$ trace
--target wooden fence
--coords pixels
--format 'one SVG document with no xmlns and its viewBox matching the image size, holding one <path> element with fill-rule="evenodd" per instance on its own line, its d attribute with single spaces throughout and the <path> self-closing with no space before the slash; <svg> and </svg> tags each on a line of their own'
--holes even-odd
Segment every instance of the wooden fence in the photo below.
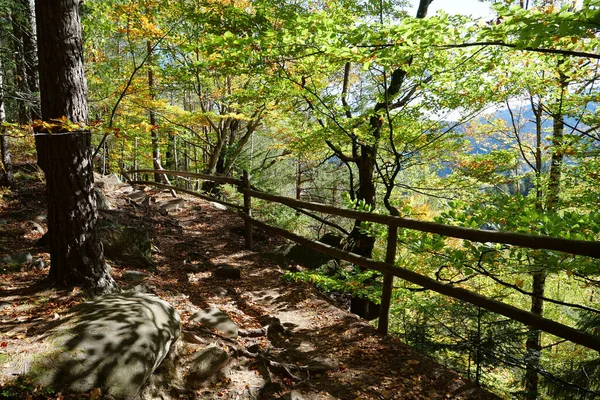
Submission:
<svg viewBox="0 0 600 400">
<path fill-rule="evenodd" d="M 249 177 L 246 171 L 240 179 L 177 171 L 159 170 L 135 170 L 128 173 L 156 173 L 194 178 L 235 185 L 244 196 L 243 206 L 234 204 L 195 192 L 160 183 L 145 181 L 130 181 L 131 184 L 151 185 L 161 188 L 170 189 L 220 203 L 238 210 L 245 223 L 245 237 L 247 248 L 253 249 L 252 227 L 255 226 L 276 234 L 330 256 L 353 263 L 365 268 L 381 272 L 384 277 L 378 329 L 382 334 L 387 334 L 394 276 L 432 291 L 473 304 L 535 328 L 600 352 L 600 336 L 591 335 L 582 331 L 465 289 L 442 283 L 428 277 L 395 265 L 398 228 L 405 228 L 483 243 L 491 242 L 531 248 L 553 250 L 578 255 L 600 258 L 600 242 L 580 241 L 517 233 L 501 232 L 466 228 L 393 216 L 389 216 L 339 208 L 323 204 L 303 201 L 262 192 L 251 188 Z M 284 205 L 297 209 L 304 209 L 364 221 L 387 225 L 388 235 L 385 262 L 378 261 L 310 239 L 305 238 L 283 229 L 266 224 L 252 217 L 252 197 Z"/>
</svg>

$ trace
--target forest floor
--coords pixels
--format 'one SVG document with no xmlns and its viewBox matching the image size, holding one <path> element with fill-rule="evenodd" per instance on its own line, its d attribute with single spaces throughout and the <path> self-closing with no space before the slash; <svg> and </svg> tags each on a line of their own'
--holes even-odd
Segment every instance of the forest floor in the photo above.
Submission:
<svg viewBox="0 0 600 400">
<path fill-rule="evenodd" d="M 186 196 L 183 210 L 168 214 L 133 204 L 121 196 L 109 194 L 109 201 L 131 221 L 147 228 L 156 250 L 153 259 L 158 267 L 144 281 L 145 287 L 174 306 L 181 313 L 183 337 L 198 328 L 190 318 L 195 311 L 215 306 L 227 313 L 240 329 L 249 331 L 264 326 L 277 317 L 283 328 L 278 336 L 244 337 L 229 341 L 215 333 L 211 341 L 229 352 L 232 358 L 220 375 L 192 394 L 190 398 L 238 399 L 277 398 L 287 393 L 288 398 L 317 399 L 499 399 L 495 395 L 485 392 L 466 379 L 390 336 L 381 336 L 371 324 L 341 309 L 331 300 L 309 284 L 288 282 L 281 279 L 284 270 L 265 254 L 284 242 L 261 231 L 255 232 L 255 251 L 244 249 L 243 221 L 233 211 L 217 209 L 209 202 Z M 70 308 L 86 299 L 86 294 L 78 289 L 68 290 L 50 287 L 45 280 L 49 270 L 0 267 L 0 385 L 5 384 L 26 369 L 25 364 L 16 369 L 14 359 L 24 359 L 43 348 L 42 334 L 55 325 Z M 34 245 L 42 235 L 39 226 L 46 211 L 44 190 L 41 181 L 30 180 L 19 184 L 20 189 L 0 199 L 0 258 L 9 254 L 30 252 L 34 260 L 40 258 L 49 263 L 49 254 Z M 220 264 L 241 269 L 241 280 L 224 280 L 214 276 L 213 271 Z M 112 274 L 121 289 L 126 289 L 138 284 L 124 279 L 122 273 L 131 267 L 112 263 Z M 235 353 L 234 349 L 245 349 L 252 345 L 275 362 L 269 366 L 265 359 L 252 359 L 248 352 Z M 146 190 L 159 201 L 171 198 L 168 192 Z"/>
</svg>

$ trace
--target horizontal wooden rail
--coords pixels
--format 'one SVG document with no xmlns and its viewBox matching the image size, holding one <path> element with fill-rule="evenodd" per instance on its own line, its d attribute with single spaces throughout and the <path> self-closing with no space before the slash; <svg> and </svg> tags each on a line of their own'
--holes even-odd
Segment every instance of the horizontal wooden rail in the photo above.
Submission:
<svg viewBox="0 0 600 400">
<path fill-rule="evenodd" d="M 235 204 L 218 199 L 214 198 L 210 196 L 201 194 L 197 192 L 185 189 L 170 185 L 155 182 L 147 181 L 129 181 L 129 184 L 134 185 L 148 185 L 157 187 L 165 189 L 173 190 L 177 192 L 182 192 L 208 201 L 212 201 L 242 211 L 243 207 Z"/>
<path fill-rule="evenodd" d="M 492 231 L 460 227 L 399 217 L 376 214 L 346 209 L 274 195 L 251 189 L 247 175 L 239 180 L 232 178 L 177 171 L 157 170 L 138 170 L 129 172 L 146 173 L 157 173 L 196 178 L 236 185 L 244 195 L 244 207 L 213 198 L 196 192 L 159 183 L 143 181 L 134 181 L 129 183 L 150 185 L 182 192 L 240 210 L 239 214 L 245 220 L 246 228 L 247 244 L 251 246 L 252 231 L 248 227 L 254 225 L 306 246 L 320 252 L 385 274 L 390 289 L 384 294 L 384 298 L 391 296 L 391 281 L 389 277 L 394 276 L 438 293 L 476 305 L 532 327 L 595 350 L 600 352 L 600 336 L 591 335 L 579 330 L 507 304 L 494 300 L 465 289 L 442 283 L 404 268 L 393 266 L 390 250 L 385 262 L 380 262 L 316 241 L 305 238 L 280 228 L 268 225 L 251 217 L 250 197 L 253 197 L 293 207 L 331 214 L 363 221 L 368 221 L 387 225 L 393 228 L 400 227 L 478 242 L 494 242 L 531 248 L 553 250 L 573 254 L 600 258 L 600 242 L 580 241 L 517 233 Z M 387 326 L 382 326 L 383 331 L 387 331 Z"/>
<path fill-rule="evenodd" d="M 272 232 L 325 254 L 371 269 L 390 274 L 435 292 L 473 304 L 520 322 L 524 324 L 595 350 L 600 352 L 600 336 L 595 336 L 518 308 L 486 297 L 465 289 L 441 283 L 437 281 L 409 270 L 386 263 L 377 261 L 316 241 L 302 237 L 283 229 L 266 224 L 240 212 L 239 214 L 243 219 L 264 230 Z"/>
<path fill-rule="evenodd" d="M 488 242 L 507 244 L 531 248 L 552 250 L 595 258 L 600 258 L 600 242 L 573 240 L 544 236 L 540 236 L 520 233 L 493 231 L 460 227 L 393 216 L 384 215 L 339 208 L 319 203 L 308 202 L 270 194 L 249 189 L 243 189 L 242 191 L 254 197 L 287 205 L 291 207 L 297 207 L 359 220 L 374 222 L 391 226 L 395 226 L 483 243 Z"/>
<path fill-rule="evenodd" d="M 157 174 L 161 174 L 177 176 L 184 177 L 190 177 L 195 178 L 222 183 L 226 183 L 234 185 L 240 185 L 241 182 L 237 179 L 229 177 L 209 175 L 209 174 L 196 173 L 180 171 L 168 170 L 151 170 L 144 169 L 140 170 L 131 170 L 126 172 L 129 174 L 140 173 Z"/>
</svg>

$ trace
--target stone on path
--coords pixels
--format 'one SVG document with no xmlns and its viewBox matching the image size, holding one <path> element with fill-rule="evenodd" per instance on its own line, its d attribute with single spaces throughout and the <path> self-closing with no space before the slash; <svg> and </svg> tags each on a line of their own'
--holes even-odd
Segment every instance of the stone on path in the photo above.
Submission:
<svg viewBox="0 0 600 400">
<path fill-rule="evenodd" d="M 33 260 L 31 253 L 27 252 L 25 253 L 19 253 L 5 256 L 0 260 L 0 264 L 16 265 L 27 264 L 31 263 Z"/>
<path fill-rule="evenodd" d="M 95 186 L 106 191 L 110 191 L 114 190 L 115 186 L 118 186 L 122 184 L 122 182 L 116 174 L 104 175 L 94 172 L 94 182 Z"/>
<path fill-rule="evenodd" d="M 228 292 L 225 288 L 218 286 L 213 288 L 212 287 L 211 292 L 217 297 L 224 297 L 226 296 Z"/>
<path fill-rule="evenodd" d="M 41 270 L 45 268 L 46 266 L 46 264 L 44 260 L 40 258 L 39 258 L 27 265 L 27 270 L 32 270 L 36 269 L 37 270 Z"/>
<path fill-rule="evenodd" d="M 275 253 L 279 263 L 295 263 L 303 265 L 310 269 L 316 269 L 332 260 L 333 257 L 326 255 L 315 250 L 300 244 L 289 244 L 280 247 Z M 333 247 L 342 248 L 341 239 L 339 236 L 329 233 L 327 233 L 318 240 Z"/>
<path fill-rule="evenodd" d="M 113 208 L 110 202 L 106 196 L 101 190 L 96 187 L 94 187 L 94 192 L 96 199 L 97 206 L 98 210 L 110 210 Z"/>
<path fill-rule="evenodd" d="M 37 231 L 42 234 L 43 234 L 47 231 L 36 221 L 28 221 L 27 223 L 29 227 L 32 231 Z"/>
<path fill-rule="evenodd" d="M 222 210 L 224 211 L 228 210 L 228 207 L 222 204 L 215 202 L 209 202 L 210 205 L 214 208 L 218 210 Z"/>
<path fill-rule="evenodd" d="M 180 198 L 176 198 L 178 199 L 174 199 L 163 202 L 159 204 L 160 209 L 166 212 L 178 211 L 184 208 L 185 202 L 185 200 Z"/>
<path fill-rule="evenodd" d="M 160 364 L 167 354 L 180 333 L 180 318 L 176 310 L 163 300 L 153 295 L 138 293 L 122 293 L 101 296 L 74 308 L 72 316 L 61 325 L 53 330 L 46 342 L 50 346 L 48 351 L 37 356 L 28 374 L 35 384 L 52 387 L 58 391 L 69 391 L 77 393 L 88 392 L 95 388 L 100 388 L 103 394 L 115 399 L 134 399 L 147 379 Z"/>
<path fill-rule="evenodd" d="M 131 281 L 139 281 L 150 276 L 149 274 L 143 272 L 132 270 L 128 270 L 124 271 L 122 276 L 124 280 Z"/>
<path fill-rule="evenodd" d="M 143 203 L 147 196 L 143 190 L 139 190 L 129 194 L 128 197 L 131 200 L 137 203 Z"/>
<path fill-rule="evenodd" d="M 186 382 L 188 387 L 195 388 L 201 386 L 202 382 L 213 376 L 217 375 L 220 370 L 225 366 L 229 359 L 228 353 L 218 346 L 209 346 L 200 351 L 195 353 L 190 363 L 190 367 Z"/>
<path fill-rule="evenodd" d="M 300 393 L 296 391 L 293 391 L 289 392 L 280 397 L 281 400 L 304 400 L 304 399 Z"/>
<path fill-rule="evenodd" d="M 215 276 L 226 279 L 232 279 L 236 280 L 241 278 L 241 273 L 240 269 L 236 268 L 227 265 L 223 265 L 218 267 L 217 267 L 214 272 Z"/>
<path fill-rule="evenodd" d="M 214 307 L 196 312 L 191 318 L 192 321 L 201 323 L 206 327 L 217 331 L 221 335 L 225 337 L 235 339 L 238 335 L 238 327 L 227 314 L 215 307 Z"/>
</svg>

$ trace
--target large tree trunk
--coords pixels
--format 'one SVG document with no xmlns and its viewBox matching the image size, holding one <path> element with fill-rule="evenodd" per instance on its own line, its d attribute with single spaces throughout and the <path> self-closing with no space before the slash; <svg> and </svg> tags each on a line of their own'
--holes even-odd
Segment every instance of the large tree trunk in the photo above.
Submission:
<svg viewBox="0 0 600 400">
<path fill-rule="evenodd" d="M 97 292 L 108 291 L 115 285 L 104 259 L 101 243 L 95 231 L 97 216 L 96 201 L 93 190 L 93 178 L 89 131 L 65 132 L 49 134 L 38 129 L 35 136 L 38 155 L 38 163 L 45 173 L 48 203 L 48 227 L 50 238 L 51 265 L 49 279 L 56 284 L 70 286 L 79 285 Z M 82 41 L 79 10 L 79 0 L 36 0 L 36 17 L 39 40 L 38 52 L 40 67 L 41 110 L 43 119 L 48 120 L 66 116 L 70 121 L 86 123 L 88 118 L 87 97 L 87 86 L 82 55 Z"/>
</svg>

